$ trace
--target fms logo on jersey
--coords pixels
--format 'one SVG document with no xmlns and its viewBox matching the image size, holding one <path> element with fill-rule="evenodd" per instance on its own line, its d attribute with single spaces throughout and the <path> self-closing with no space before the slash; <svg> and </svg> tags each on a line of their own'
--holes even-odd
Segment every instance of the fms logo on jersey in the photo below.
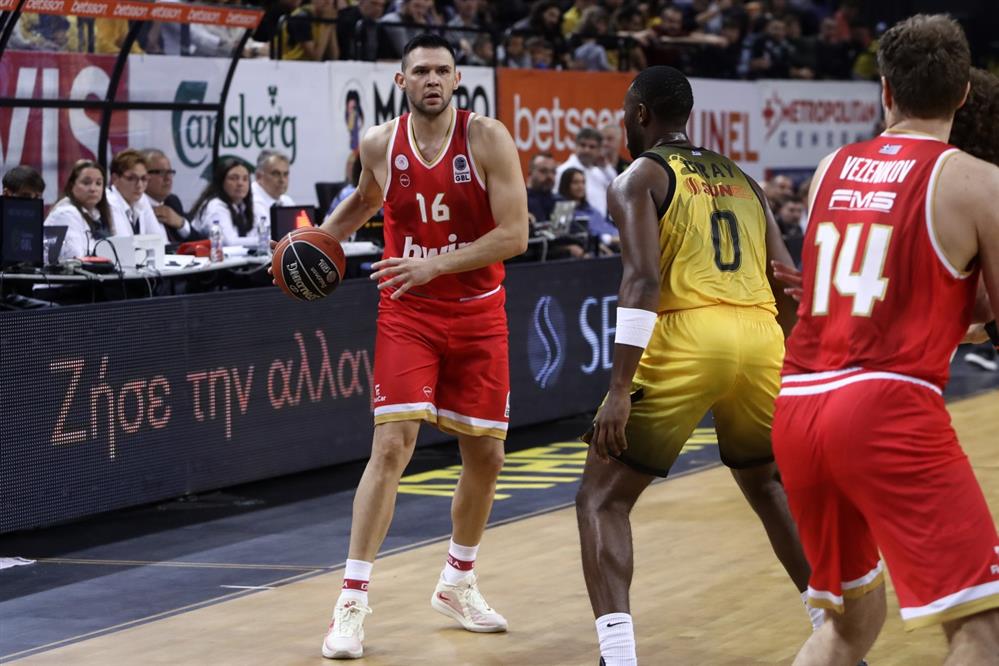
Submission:
<svg viewBox="0 0 999 666">
<path fill-rule="evenodd" d="M 534 308 L 528 333 L 527 347 L 529 368 L 536 383 L 541 389 L 547 389 L 556 383 L 565 362 L 567 348 L 565 319 L 562 310 L 553 296 L 542 296 L 538 300 Z"/>
<path fill-rule="evenodd" d="M 468 159 L 464 155 L 460 154 L 453 159 L 453 165 L 454 183 L 466 183 L 471 182 L 471 173 Z"/>
</svg>

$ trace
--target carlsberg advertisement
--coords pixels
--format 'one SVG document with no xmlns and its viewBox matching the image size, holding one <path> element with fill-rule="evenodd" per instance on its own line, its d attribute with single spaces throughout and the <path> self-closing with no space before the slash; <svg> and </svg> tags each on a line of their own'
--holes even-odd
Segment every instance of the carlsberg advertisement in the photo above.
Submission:
<svg viewBox="0 0 999 666">
<path fill-rule="evenodd" d="M 235 156 L 254 166 L 261 150 L 272 149 L 285 153 L 291 159 L 289 194 L 296 203 L 316 204 L 315 181 L 347 181 L 348 158 L 358 147 L 360 138 L 370 126 L 384 122 L 407 110 L 405 95 L 394 85 L 393 76 L 399 69 L 398 63 L 336 62 L 319 63 L 250 60 L 239 62 L 228 96 L 221 136 L 220 156 Z M 210 178 L 212 146 L 217 116 L 205 111 L 156 112 L 132 110 L 129 114 L 129 145 L 139 148 L 159 148 L 169 157 L 176 172 L 173 189 L 186 207 L 192 205 Z M 226 59 L 157 56 L 131 56 L 129 63 L 129 99 L 139 101 L 175 101 L 179 103 L 211 103 L 219 100 L 228 64 Z M 487 115 L 495 115 L 495 95 L 491 68 L 463 67 L 461 85 L 454 95 L 455 105 Z"/>
</svg>

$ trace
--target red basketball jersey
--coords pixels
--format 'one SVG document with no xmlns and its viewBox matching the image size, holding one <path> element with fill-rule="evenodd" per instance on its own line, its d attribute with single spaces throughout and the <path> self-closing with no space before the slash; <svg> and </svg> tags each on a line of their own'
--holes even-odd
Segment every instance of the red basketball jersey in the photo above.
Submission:
<svg viewBox="0 0 999 666">
<path fill-rule="evenodd" d="M 947 383 L 950 357 L 969 326 L 977 285 L 978 268 L 966 274 L 963 267 L 952 267 L 939 249 L 931 224 L 931 198 L 941 166 L 957 149 L 927 136 L 887 132 L 872 140 L 845 146 L 835 154 L 820 181 L 809 216 L 803 251 L 803 295 L 798 312 L 799 320 L 788 342 L 783 374 L 813 373 L 857 367 L 897 373 L 923 379 L 942 388 Z"/>
<path fill-rule="evenodd" d="M 398 117 L 388 153 L 388 174 L 384 194 L 384 223 L 385 257 L 430 257 L 462 248 L 496 227 L 486 189 L 475 166 L 468 140 L 468 128 L 475 115 L 471 112 L 455 109 L 449 135 L 439 155 L 428 164 L 419 153 L 408 113 Z M 412 290 L 414 294 L 452 300 L 475 297 L 497 290 L 505 275 L 502 261 L 463 273 L 442 275 Z"/>
</svg>

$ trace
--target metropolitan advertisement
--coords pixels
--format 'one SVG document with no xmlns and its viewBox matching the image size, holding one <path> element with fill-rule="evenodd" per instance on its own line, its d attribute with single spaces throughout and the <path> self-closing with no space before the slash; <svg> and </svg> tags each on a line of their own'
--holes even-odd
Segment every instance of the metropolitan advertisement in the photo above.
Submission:
<svg viewBox="0 0 999 666">
<path fill-rule="evenodd" d="M 824 155 L 844 143 L 870 137 L 875 132 L 881 109 L 877 84 L 856 82 L 731 81 L 727 80 L 691 79 L 695 104 L 687 127 L 692 143 L 729 156 L 755 178 L 765 178 L 769 170 L 813 169 Z M 531 156 L 540 152 L 550 152 L 558 162 L 566 159 L 573 150 L 574 136 L 583 126 L 598 129 L 605 125 L 621 123 L 624 97 L 634 73 L 555 72 L 546 70 L 500 69 L 498 75 L 499 116 L 513 136 L 525 171 Z"/>
</svg>

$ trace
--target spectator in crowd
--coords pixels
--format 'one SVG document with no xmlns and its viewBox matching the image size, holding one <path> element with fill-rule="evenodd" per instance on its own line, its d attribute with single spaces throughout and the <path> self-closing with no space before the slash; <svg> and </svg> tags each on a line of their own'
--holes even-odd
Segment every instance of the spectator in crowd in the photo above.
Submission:
<svg viewBox="0 0 999 666">
<path fill-rule="evenodd" d="M 8 47 L 13 50 L 34 50 L 59 52 L 79 50 L 74 31 L 70 30 L 72 25 L 69 18 L 63 16 L 31 13 L 23 13 L 11 33 L 8 43 Z"/>
<path fill-rule="evenodd" d="M 630 166 L 630 162 L 622 157 L 621 152 L 623 144 L 623 132 L 619 123 L 605 125 L 599 129 L 602 136 L 601 149 L 603 159 L 603 163 L 613 169 L 616 174 L 620 174 Z"/>
<path fill-rule="evenodd" d="M 821 23 L 818 38 L 815 44 L 815 79 L 849 79 L 851 72 L 852 64 L 846 43 L 839 39 L 836 22 L 834 18 L 824 18 Z"/>
<path fill-rule="evenodd" d="M 94 20 L 95 42 L 94 52 L 100 54 L 116 54 L 120 52 L 129 31 L 129 22 L 123 19 L 98 18 Z M 137 40 L 130 49 L 131 54 L 140 54 L 144 52 Z"/>
<path fill-rule="evenodd" d="M 787 31 L 785 23 L 777 18 L 772 18 L 766 25 L 766 32 L 756 38 L 751 48 L 750 72 L 751 78 L 760 78 L 783 79 L 789 78 L 791 73 L 791 63 L 794 52 L 793 47 L 787 39 Z"/>
<path fill-rule="evenodd" d="M 492 38 L 489 34 L 481 33 L 475 36 L 472 46 L 472 52 L 464 56 L 464 64 L 476 66 L 493 66 L 495 59 L 495 52 Z"/>
<path fill-rule="evenodd" d="M 337 206 L 356 190 L 359 182 L 362 170 L 362 163 L 357 153 L 352 153 L 349 159 L 349 179 L 332 200 L 325 214 L 324 219 L 333 213 Z"/>
<path fill-rule="evenodd" d="M 556 64 L 561 64 L 563 58 L 567 53 L 567 45 L 561 31 L 561 11 L 558 3 L 554 0 L 539 0 L 531 6 L 530 14 L 513 25 L 513 31 L 523 31 L 534 36 L 528 40 L 527 49 L 531 51 L 531 43 L 535 40 L 543 40 L 553 52 L 552 64 L 549 66 L 554 68 Z M 534 67 L 539 67 L 532 52 L 532 62 Z"/>
<path fill-rule="evenodd" d="M 401 57 L 405 46 L 410 40 L 426 31 L 429 27 L 440 25 L 432 0 L 400 0 L 398 11 L 385 14 L 380 20 L 384 28 L 382 33 L 388 41 L 392 48 L 394 57 Z"/>
<path fill-rule="evenodd" d="M 532 63 L 530 55 L 527 50 L 526 45 L 527 38 L 524 33 L 517 31 L 513 31 L 507 33 L 502 44 L 499 48 L 497 56 L 498 60 L 497 65 L 502 67 L 528 69 L 532 67 Z"/>
<path fill-rule="evenodd" d="M 316 61 L 335 60 L 339 58 L 339 49 L 335 24 L 318 22 L 310 19 L 337 19 L 336 0 L 311 0 L 311 2 L 300 7 L 291 13 L 284 25 L 284 41 L 282 58 L 288 60 L 303 60 Z"/>
<path fill-rule="evenodd" d="M 538 153 L 531 158 L 528 168 L 527 190 L 528 210 L 534 222 L 543 222 L 551 219 L 553 209 L 557 199 L 554 191 L 556 184 L 556 162 L 550 153 Z"/>
<path fill-rule="evenodd" d="M 19 165 L 7 171 L 2 178 L 2 196 L 37 199 L 42 198 L 46 185 L 44 180 L 37 170 L 27 165 Z"/>
<path fill-rule="evenodd" d="M 583 223 L 591 242 L 597 249 L 600 254 L 609 254 L 619 250 L 620 245 L 619 233 L 616 227 L 608 221 L 606 214 L 601 212 L 591 205 L 587 199 L 588 186 L 586 176 L 583 171 L 577 168 L 568 168 L 561 173 L 558 192 L 562 199 L 576 202 L 575 219 Z"/>
<path fill-rule="evenodd" d="M 342 59 L 373 61 L 387 53 L 389 49 L 388 44 L 380 44 L 379 36 L 382 29 L 378 22 L 384 13 L 387 0 L 359 0 L 356 5 L 351 5 L 339 11 L 337 26 L 337 37 Z"/>
<path fill-rule="evenodd" d="M 168 241 L 175 243 L 201 239 L 200 235 L 192 226 L 187 218 L 180 200 L 173 192 L 173 178 L 176 173 L 169 159 L 161 150 L 149 148 L 140 151 L 147 165 L 148 182 L 145 193 L 145 205 L 149 206 L 156 218 L 166 230 Z"/>
<path fill-rule="evenodd" d="M 251 186 L 253 209 L 258 223 L 265 227 L 269 224 L 270 216 L 270 209 L 274 206 L 293 206 L 294 202 L 291 197 L 286 194 L 290 180 L 290 160 L 286 154 L 275 150 L 265 149 L 258 155 L 254 181 Z"/>
<path fill-rule="evenodd" d="M 302 0 L 264 0 L 262 3 L 264 14 L 252 37 L 256 41 L 264 43 L 269 43 L 275 37 L 281 17 L 289 14 L 300 6 Z"/>
<path fill-rule="evenodd" d="M 141 153 L 133 149 L 127 149 L 115 155 L 110 165 L 110 186 L 106 194 L 113 221 L 116 236 L 143 234 L 159 235 L 166 239 L 168 235 L 164 226 L 156 217 L 144 195 L 148 181 L 147 165 Z"/>
<path fill-rule="evenodd" d="M 585 10 L 576 30 L 573 34 L 573 41 L 580 44 L 573 50 L 573 69 L 592 71 L 608 71 L 612 69 L 609 61 L 607 51 L 598 39 L 606 36 L 609 28 L 609 20 L 606 10 L 598 6 L 591 6 Z"/>
<path fill-rule="evenodd" d="M 528 38 L 526 45 L 532 68 L 539 69 L 553 69 L 557 66 L 555 49 L 551 42 L 544 38 L 539 36 Z"/>
<path fill-rule="evenodd" d="M 239 245 L 251 247 L 258 247 L 258 234 L 255 225 L 253 198 L 250 194 L 250 181 L 249 170 L 243 162 L 234 158 L 219 160 L 213 172 L 212 180 L 199 197 L 192 210 L 195 229 L 208 238 L 212 227 L 217 222 L 220 227 L 224 245 L 231 246 Z"/>
<path fill-rule="evenodd" d="M 870 27 L 862 21 L 858 20 L 851 25 L 851 38 L 849 44 L 849 50 L 852 63 L 852 78 L 858 80 L 877 80 L 879 76 L 877 61 L 877 54 L 878 42 L 875 38 Z"/>
<path fill-rule="evenodd" d="M 455 0 L 454 5 L 456 13 L 447 23 L 448 27 L 454 29 L 448 31 L 445 36 L 452 44 L 455 50 L 456 60 L 459 64 L 466 64 L 475 49 L 474 46 L 477 40 L 481 37 L 483 33 L 469 32 L 461 29 L 478 29 L 482 27 L 481 18 L 481 0 Z"/>
<path fill-rule="evenodd" d="M 626 43 L 618 42 L 627 49 L 623 54 L 615 50 L 607 54 L 611 67 L 615 71 L 621 69 L 620 55 L 624 55 L 627 59 L 626 64 L 631 70 L 642 70 L 647 66 L 644 50 L 639 42 L 635 41 L 632 35 L 643 32 L 645 28 L 644 18 L 640 9 L 635 4 L 629 4 L 621 7 L 612 14 L 609 29 L 609 33 L 620 38 L 630 39 Z"/>
<path fill-rule="evenodd" d="M 105 181 L 103 169 L 96 162 L 82 159 L 75 164 L 68 177 L 63 189 L 63 197 L 54 205 L 44 223 L 45 227 L 64 226 L 68 229 L 60 252 L 59 262 L 76 257 L 88 256 L 92 251 L 94 241 L 114 235 L 116 230 L 106 197 Z M 129 228 L 127 235 L 132 234 Z"/>
<path fill-rule="evenodd" d="M 606 216 L 607 209 L 606 200 L 607 190 L 616 175 L 615 171 L 609 165 L 603 164 L 603 158 L 601 148 L 603 137 L 600 132 L 592 128 L 582 128 L 575 137 L 575 152 L 563 163 L 558 168 L 556 174 L 556 180 L 561 183 L 562 174 L 569 168 L 575 168 L 585 172 L 586 198 L 590 205 L 601 214 Z"/>
<path fill-rule="evenodd" d="M 802 35 L 802 28 L 800 18 L 795 14 L 789 14 L 783 19 L 787 36 L 787 40 L 791 47 L 790 62 L 790 77 L 795 79 L 810 80 L 815 78 L 816 39 Z"/>
<path fill-rule="evenodd" d="M 569 38 L 570 35 L 577 32 L 579 27 L 583 22 L 586 11 L 596 6 L 596 0 L 574 0 L 572 6 L 562 15 L 561 22 L 561 31 L 564 37 Z"/>
<path fill-rule="evenodd" d="M 796 196 L 792 195 L 782 201 L 778 209 L 775 217 L 779 227 L 785 239 L 792 238 L 801 238 L 803 234 L 802 222 L 805 209 L 804 202 Z"/>
<path fill-rule="evenodd" d="M 779 174 L 764 183 L 763 187 L 767 198 L 775 215 L 779 209 L 784 200 L 794 195 L 794 188 L 793 181 L 787 176 Z"/>
</svg>

